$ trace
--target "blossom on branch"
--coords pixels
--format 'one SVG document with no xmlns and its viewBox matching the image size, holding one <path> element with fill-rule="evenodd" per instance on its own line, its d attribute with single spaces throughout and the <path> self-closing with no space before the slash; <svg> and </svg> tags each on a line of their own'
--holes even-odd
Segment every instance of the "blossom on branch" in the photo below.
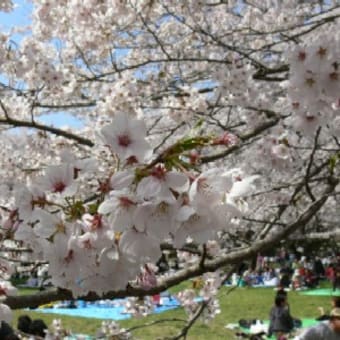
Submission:
<svg viewBox="0 0 340 340">
<path fill-rule="evenodd" d="M 119 113 L 114 118 L 112 123 L 102 128 L 100 136 L 104 144 L 107 146 L 123 160 L 126 160 L 134 155 L 139 162 L 143 162 L 150 152 L 150 147 L 146 139 L 146 127 L 143 121 L 129 117 L 127 114 Z"/>
</svg>

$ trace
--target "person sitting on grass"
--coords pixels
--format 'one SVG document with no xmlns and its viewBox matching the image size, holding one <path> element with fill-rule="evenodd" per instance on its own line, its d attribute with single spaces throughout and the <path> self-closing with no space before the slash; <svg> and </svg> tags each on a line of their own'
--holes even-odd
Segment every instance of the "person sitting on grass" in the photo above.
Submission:
<svg viewBox="0 0 340 340">
<path fill-rule="evenodd" d="M 319 310 L 321 315 L 321 316 L 315 319 L 318 321 L 322 321 L 331 319 L 330 318 L 330 314 L 325 313 L 324 308 L 322 307 L 318 307 Z M 340 296 L 333 296 L 331 302 L 332 309 L 339 308 L 340 308 Z"/>
<path fill-rule="evenodd" d="M 292 317 L 290 314 L 289 306 L 287 302 L 287 297 L 286 292 L 279 291 L 275 298 L 275 304 L 272 308 L 270 312 L 270 322 L 268 332 L 269 336 L 275 335 L 276 339 L 284 339 L 286 335 L 290 333 L 294 326 L 294 322 Z"/>
<path fill-rule="evenodd" d="M 46 332 L 48 328 L 44 321 L 41 319 L 36 319 L 34 320 L 33 320 L 30 326 L 29 334 L 41 337 L 41 338 L 45 338 Z"/>
<path fill-rule="evenodd" d="M 17 327 L 19 331 L 24 332 L 22 333 L 28 334 L 30 330 L 31 322 L 32 324 L 32 319 L 27 315 L 20 315 L 18 319 Z"/>
<path fill-rule="evenodd" d="M 12 328 L 7 322 L 3 321 L 1 321 L 0 324 L 0 339 L 3 340 L 20 340 L 20 338 L 15 334 L 13 329 Z"/>
<path fill-rule="evenodd" d="M 320 339 L 329 340 L 340 340 L 340 308 L 334 308 L 330 314 L 330 320 L 322 322 L 304 331 L 301 335 L 296 338 L 296 340 L 322 340 Z"/>
<path fill-rule="evenodd" d="M 34 335 L 39 337 L 44 338 L 46 334 L 46 332 L 48 328 L 44 321 L 41 319 L 36 319 L 32 321 L 32 319 L 27 315 L 22 315 L 18 318 L 18 322 L 17 326 L 18 330 L 28 335 Z M 1 336 L 0 339 L 2 339 Z"/>
</svg>

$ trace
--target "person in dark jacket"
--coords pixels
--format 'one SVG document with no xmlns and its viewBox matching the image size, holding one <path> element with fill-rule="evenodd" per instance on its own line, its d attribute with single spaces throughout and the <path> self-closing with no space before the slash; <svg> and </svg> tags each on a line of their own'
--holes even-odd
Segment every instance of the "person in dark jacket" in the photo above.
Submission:
<svg viewBox="0 0 340 340">
<path fill-rule="evenodd" d="M 275 298 L 275 304 L 272 308 L 270 312 L 270 322 L 268 332 L 270 336 L 275 335 L 277 339 L 291 332 L 294 326 L 294 322 L 292 317 L 290 313 L 289 307 L 287 301 L 287 297 L 283 294 L 278 294 Z"/>
<path fill-rule="evenodd" d="M 0 326 L 0 339 L 3 340 L 19 340 L 19 338 L 14 332 L 14 331 L 10 325 L 4 321 L 1 321 Z"/>
<path fill-rule="evenodd" d="M 32 319 L 27 315 L 21 315 L 18 319 L 17 329 L 28 335 L 32 335 L 39 336 L 39 337 L 44 338 L 46 334 L 46 332 L 48 328 L 44 321 L 41 319 L 36 319 L 32 321 Z M 1 336 L 0 340 L 2 340 Z"/>
<path fill-rule="evenodd" d="M 44 338 L 46 334 L 46 332 L 48 328 L 44 321 L 41 319 L 36 319 L 34 320 L 33 320 L 30 326 L 29 334 L 38 336 Z"/>
<path fill-rule="evenodd" d="M 320 258 L 318 257 L 316 257 L 314 263 L 313 269 L 318 279 L 319 280 L 325 277 L 325 269 L 323 264 Z"/>
<path fill-rule="evenodd" d="M 27 315 L 20 315 L 18 319 L 17 328 L 22 332 L 28 334 L 30 330 L 30 327 L 32 322 L 31 318 Z"/>
<path fill-rule="evenodd" d="M 339 262 L 334 265 L 334 276 L 332 280 L 333 286 L 333 291 L 337 290 L 335 289 L 340 289 L 340 262 Z"/>
</svg>

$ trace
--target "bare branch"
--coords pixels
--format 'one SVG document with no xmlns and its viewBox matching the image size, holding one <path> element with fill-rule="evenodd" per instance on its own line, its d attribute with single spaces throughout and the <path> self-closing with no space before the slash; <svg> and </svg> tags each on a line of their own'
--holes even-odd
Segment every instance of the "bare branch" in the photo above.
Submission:
<svg viewBox="0 0 340 340">
<path fill-rule="evenodd" d="M 17 127 L 24 127 L 36 129 L 42 131 L 49 132 L 58 136 L 62 136 L 69 139 L 74 141 L 82 145 L 93 147 L 95 143 L 88 139 L 67 131 L 57 128 L 50 126 L 44 125 L 36 122 L 20 120 L 14 119 L 9 117 L 5 119 L 4 118 L 0 118 L 0 123 L 10 125 Z"/>
</svg>

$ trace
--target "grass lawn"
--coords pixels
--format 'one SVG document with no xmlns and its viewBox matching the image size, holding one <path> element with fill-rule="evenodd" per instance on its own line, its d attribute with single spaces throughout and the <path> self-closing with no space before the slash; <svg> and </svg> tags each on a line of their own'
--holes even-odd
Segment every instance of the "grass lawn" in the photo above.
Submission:
<svg viewBox="0 0 340 340">
<path fill-rule="evenodd" d="M 227 323 L 235 323 L 240 319 L 268 319 L 269 311 L 273 303 L 275 293 L 272 288 L 237 288 L 228 294 L 230 287 L 223 287 L 219 293 L 221 312 L 214 320 L 207 324 L 198 321 L 189 332 L 188 339 L 206 340 L 221 339 L 234 339 L 233 332 L 224 328 Z M 15 319 L 12 325 L 16 325 L 16 318 L 23 313 L 28 314 L 33 318 L 41 318 L 49 325 L 53 319 L 57 318 L 63 321 L 65 328 L 70 329 L 76 333 L 94 334 L 99 329 L 102 320 L 40 313 L 33 311 L 19 310 L 15 312 Z M 317 306 L 323 306 L 327 312 L 330 308 L 330 297 L 324 296 L 310 296 L 300 295 L 296 292 L 289 292 L 288 298 L 292 315 L 298 318 L 315 318 L 318 314 Z M 133 334 L 139 339 L 150 339 L 154 340 L 162 337 L 176 335 L 179 331 L 182 324 L 178 322 L 166 322 L 134 331 Z M 132 319 L 119 322 L 122 327 L 127 328 L 162 319 L 180 318 L 182 319 L 186 317 L 183 309 L 178 309 L 151 316 L 140 319 Z M 20 291 L 21 294 L 32 293 L 32 289 L 25 289 Z M 173 292 L 181 288 L 179 286 L 171 291 Z"/>
</svg>

